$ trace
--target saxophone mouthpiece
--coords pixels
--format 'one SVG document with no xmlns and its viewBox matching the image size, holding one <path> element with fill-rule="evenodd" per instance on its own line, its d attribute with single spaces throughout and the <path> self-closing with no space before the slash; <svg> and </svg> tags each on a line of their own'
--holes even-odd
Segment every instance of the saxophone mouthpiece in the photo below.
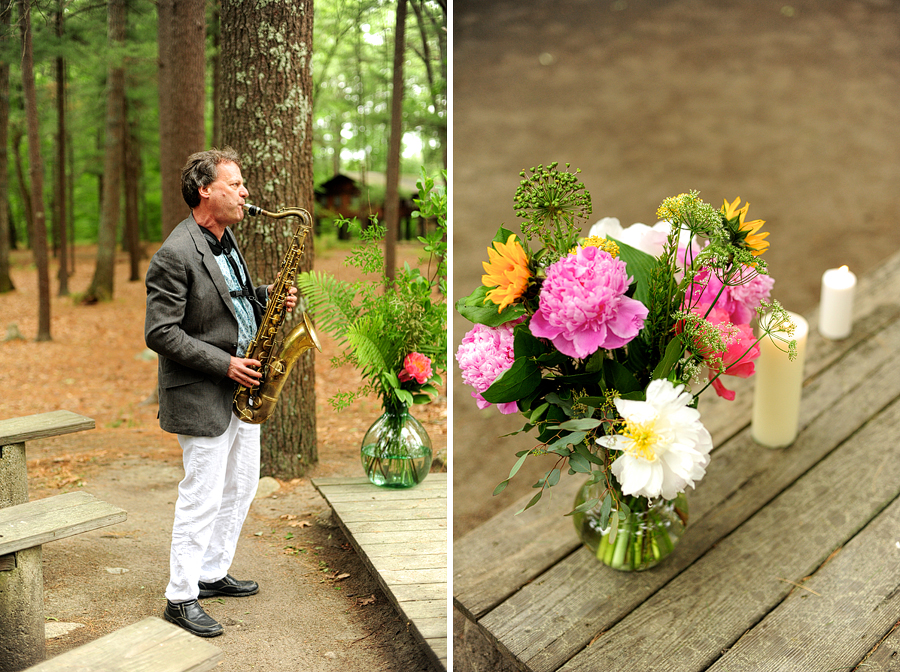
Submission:
<svg viewBox="0 0 900 672">
<path fill-rule="evenodd" d="M 242 207 L 243 207 L 247 210 L 248 214 L 252 216 L 256 216 L 263 212 L 262 208 L 258 206 L 244 203 Z"/>
</svg>

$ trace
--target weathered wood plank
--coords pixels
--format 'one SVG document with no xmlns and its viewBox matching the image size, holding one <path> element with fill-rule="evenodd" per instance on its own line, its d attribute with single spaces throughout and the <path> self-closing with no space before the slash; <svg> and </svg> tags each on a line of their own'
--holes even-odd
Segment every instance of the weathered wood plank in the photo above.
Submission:
<svg viewBox="0 0 900 672">
<path fill-rule="evenodd" d="M 59 410 L 50 412 L 0 420 L 0 446 L 26 442 L 39 439 L 48 438 L 95 428 L 95 420 L 66 410 Z"/>
<path fill-rule="evenodd" d="M 125 511 L 100 500 L 85 492 L 72 492 L 0 509 L 0 555 L 10 553 L 40 545 L 55 540 L 124 521 L 126 517 Z"/>
<path fill-rule="evenodd" d="M 861 672 L 900 672 L 900 622 L 898 622 L 890 633 L 872 649 L 864 660 L 857 668 Z"/>
<path fill-rule="evenodd" d="M 532 581 L 480 620 L 479 626 L 499 646 L 535 670 L 555 670 L 578 651 L 746 520 L 870 419 L 872 414 L 900 394 L 900 377 L 879 375 L 881 370 L 900 366 L 900 324 L 893 322 L 888 329 L 855 348 L 810 384 L 805 392 L 801 411 L 807 418 L 814 417 L 790 449 L 772 450 L 753 444 L 748 428 L 717 451 L 698 490 L 690 494 L 691 524 L 676 553 L 656 569 L 635 576 L 614 572 L 600 566 L 584 548 L 557 563 L 552 569 Z"/>
<path fill-rule="evenodd" d="M 846 669 L 848 661 L 860 661 L 900 619 L 900 551 L 897 533 L 900 528 L 900 499 L 895 501 L 843 547 L 763 620 L 741 638 L 710 668 L 708 672 L 778 672 L 788 665 L 793 669 Z"/>
<path fill-rule="evenodd" d="M 150 617 L 131 625 L 39 664 L 28 668 L 28 672 L 85 672 L 95 670 L 107 672 L 205 672 L 214 668 L 223 656 L 223 652 L 212 644 L 156 617 Z"/>
<path fill-rule="evenodd" d="M 446 517 L 428 516 L 429 517 L 390 521 L 364 522 L 353 522 L 349 523 L 344 519 L 345 523 L 357 534 L 392 534 L 396 532 L 418 532 L 438 530 L 446 532 L 447 528 L 447 522 Z"/>
<path fill-rule="evenodd" d="M 900 445 L 895 438 L 900 427 L 900 401 L 896 401 L 743 525 L 593 643 L 559 669 L 566 672 L 651 670 L 665 660 L 667 672 L 704 670 L 793 590 L 792 582 L 800 582 L 826 560 L 833 550 L 845 543 L 900 494 Z"/>
<path fill-rule="evenodd" d="M 447 665 L 447 520 L 447 474 L 431 474 L 421 485 L 408 490 L 393 490 L 375 487 L 364 478 L 314 479 L 313 484 L 331 506 L 338 523 L 401 617 L 410 623 L 410 630 L 426 649 L 435 665 L 445 669 Z"/>
</svg>

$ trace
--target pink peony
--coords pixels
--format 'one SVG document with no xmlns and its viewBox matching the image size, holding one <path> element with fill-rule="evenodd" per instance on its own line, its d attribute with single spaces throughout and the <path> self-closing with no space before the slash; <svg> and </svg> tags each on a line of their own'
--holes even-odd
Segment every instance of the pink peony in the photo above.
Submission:
<svg viewBox="0 0 900 672">
<path fill-rule="evenodd" d="M 514 342 L 513 329 L 522 319 L 506 323 L 495 328 L 477 324 L 465 336 L 455 355 L 460 367 L 464 383 L 475 388 L 471 396 L 475 398 L 478 408 L 485 409 L 492 405 L 482 397 L 481 393 L 488 389 L 500 375 L 511 367 L 514 361 Z M 518 408 L 515 402 L 497 404 L 501 414 L 512 414 L 517 412 Z"/>
<path fill-rule="evenodd" d="M 533 336 L 550 339 L 560 353 L 580 359 L 589 356 L 601 348 L 619 348 L 631 341 L 639 332 L 649 311 L 642 303 L 624 295 L 629 285 L 625 263 L 594 247 L 585 247 L 557 261 L 548 268 L 539 297 L 539 309 L 531 318 L 530 327 Z"/>
<path fill-rule="evenodd" d="M 407 355 L 403 363 L 403 369 L 399 372 L 398 377 L 401 382 L 406 382 L 412 380 L 420 384 L 424 384 L 432 375 L 431 360 L 426 356 L 418 352 L 414 352 Z"/>
</svg>

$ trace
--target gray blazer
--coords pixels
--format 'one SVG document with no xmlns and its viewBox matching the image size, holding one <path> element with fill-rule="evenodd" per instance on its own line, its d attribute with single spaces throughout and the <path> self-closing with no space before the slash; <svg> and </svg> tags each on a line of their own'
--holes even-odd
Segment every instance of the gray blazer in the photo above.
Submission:
<svg viewBox="0 0 900 672">
<path fill-rule="evenodd" d="M 231 356 L 244 356 L 237 353 L 238 324 L 231 297 L 223 275 L 199 226 L 191 215 L 176 227 L 151 260 L 146 277 L 147 299 L 145 325 L 145 340 L 148 347 L 158 353 L 159 419 L 161 428 L 168 432 L 196 436 L 218 436 L 224 433 L 230 421 L 235 383 L 226 376 Z M 253 288 L 261 303 L 266 304 L 267 285 Z"/>
</svg>

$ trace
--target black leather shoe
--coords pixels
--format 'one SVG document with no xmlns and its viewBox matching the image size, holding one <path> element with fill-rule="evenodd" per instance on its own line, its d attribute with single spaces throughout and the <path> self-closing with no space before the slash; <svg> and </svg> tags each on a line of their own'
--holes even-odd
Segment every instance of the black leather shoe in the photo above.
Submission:
<svg viewBox="0 0 900 672">
<path fill-rule="evenodd" d="M 227 575 L 223 578 L 214 582 L 199 582 L 199 598 L 206 598 L 218 596 L 235 597 L 241 597 L 253 595 L 257 593 L 259 589 L 258 584 L 254 581 L 250 580 L 246 581 L 241 581 L 234 579 L 231 575 Z"/>
<path fill-rule="evenodd" d="M 207 614 L 197 600 L 175 603 L 167 600 L 167 605 L 164 612 L 164 619 L 177 625 L 199 637 L 214 637 L 224 634 L 224 627 Z"/>
</svg>

